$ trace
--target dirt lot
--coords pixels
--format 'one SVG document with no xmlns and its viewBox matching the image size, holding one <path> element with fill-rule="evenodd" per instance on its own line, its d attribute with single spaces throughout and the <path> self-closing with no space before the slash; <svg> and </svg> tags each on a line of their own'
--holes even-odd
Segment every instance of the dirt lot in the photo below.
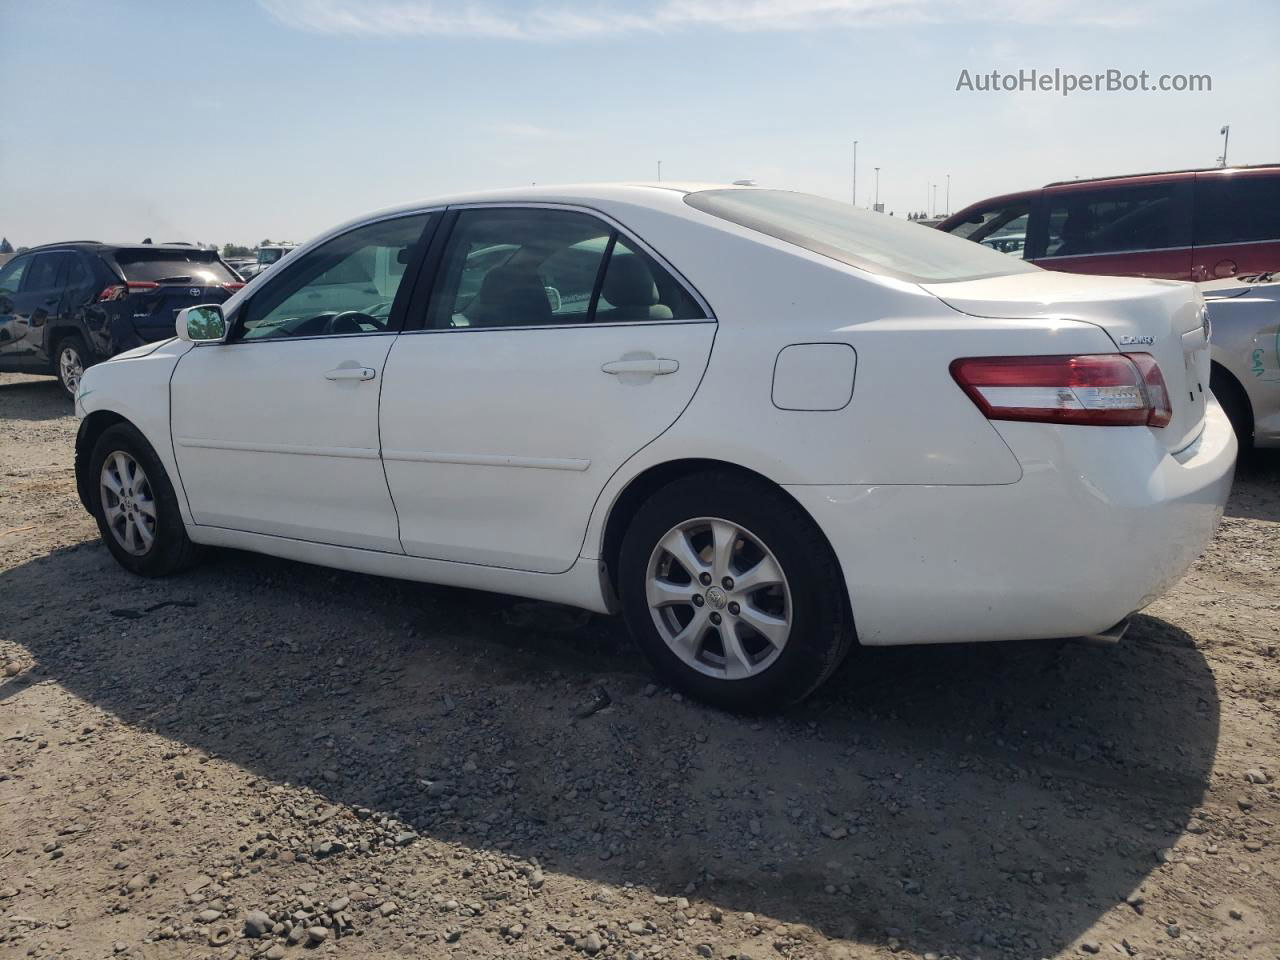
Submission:
<svg viewBox="0 0 1280 960">
<path fill-rule="evenodd" d="M 131 957 L 823 957 L 1275 957 L 1280 955 L 1280 700 L 1280 458 L 1243 465 L 1217 542 L 1175 591 L 1149 608 L 1119 647 L 1040 643 L 859 652 L 818 698 L 786 716 L 743 720 L 657 690 L 618 621 L 544 604 L 342 573 L 230 552 L 177 579 L 146 582 L 118 569 L 75 497 L 70 469 L 75 423 L 51 379 L 0 378 L 0 662 L 9 678 L 0 681 L 0 956 Z M 600 687 L 612 705 L 585 714 Z"/>
</svg>

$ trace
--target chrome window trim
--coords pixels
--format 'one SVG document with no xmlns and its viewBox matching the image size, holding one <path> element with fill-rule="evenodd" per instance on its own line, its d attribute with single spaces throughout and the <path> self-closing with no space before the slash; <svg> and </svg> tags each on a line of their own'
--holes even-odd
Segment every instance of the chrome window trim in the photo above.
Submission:
<svg viewBox="0 0 1280 960">
<path fill-rule="evenodd" d="M 1194 250 L 1194 245 L 1179 245 L 1168 247 L 1110 251 L 1066 255 L 1048 255 L 1032 258 L 1033 263 L 1044 260 L 1071 259 L 1077 259 L 1087 257 L 1103 257 L 1150 253 L 1164 253 L 1185 250 Z"/>
<path fill-rule="evenodd" d="M 467 203 L 449 205 L 447 209 L 460 211 L 472 209 L 545 209 L 577 212 L 592 216 L 603 221 L 629 242 L 634 244 L 652 258 L 677 281 L 704 311 L 706 317 L 662 322 L 716 322 L 717 318 L 710 305 L 693 284 L 672 264 L 649 244 L 609 214 L 597 208 L 581 204 L 538 201 L 479 201 Z M 555 326 L 572 326 L 577 327 L 614 325 L 583 322 L 568 324 L 556 324 Z"/>
<path fill-rule="evenodd" d="M 1280 236 L 1268 238 L 1251 240 L 1228 241 L 1210 244 L 1193 244 L 1192 249 L 1210 249 L 1222 247 L 1228 247 L 1251 246 L 1257 244 L 1276 243 L 1280 243 Z"/>
<path fill-rule="evenodd" d="M 683 319 L 603 322 L 583 322 L 530 325 L 459 327 L 420 329 L 401 331 L 400 336 L 411 336 L 427 334 L 483 333 L 573 329 L 600 329 L 701 324 L 715 324 L 719 321 L 713 318 Z"/>
</svg>

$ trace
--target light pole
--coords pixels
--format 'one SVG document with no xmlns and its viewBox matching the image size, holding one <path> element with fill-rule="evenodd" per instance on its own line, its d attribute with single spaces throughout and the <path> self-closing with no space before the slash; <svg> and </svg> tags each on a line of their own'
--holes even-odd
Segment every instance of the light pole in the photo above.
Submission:
<svg viewBox="0 0 1280 960">
<path fill-rule="evenodd" d="M 949 190 L 950 186 L 950 176 L 949 172 L 946 176 L 945 215 L 950 216 Z"/>
<path fill-rule="evenodd" d="M 859 141 L 855 139 L 853 142 L 852 180 L 851 203 L 856 207 L 856 187 L 857 165 L 857 147 Z"/>
<path fill-rule="evenodd" d="M 662 161 L 658 159 L 657 164 L 657 178 L 660 183 L 662 179 Z"/>
<path fill-rule="evenodd" d="M 1229 136 L 1230 125 L 1228 124 L 1221 127 L 1220 133 L 1224 138 L 1223 152 L 1219 160 L 1219 165 L 1223 167 L 1227 166 L 1227 159 Z"/>
<path fill-rule="evenodd" d="M 936 193 L 937 185 L 935 182 L 932 186 L 932 199 L 931 216 L 936 216 Z"/>
<path fill-rule="evenodd" d="M 876 166 L 874 169 L 875 173 L 875 189 L 873 205 L 873 211 L 878 211 L 879 207 L 878 193 L 879 185 L 879 175 L 880 167 Z"/>
</svg>

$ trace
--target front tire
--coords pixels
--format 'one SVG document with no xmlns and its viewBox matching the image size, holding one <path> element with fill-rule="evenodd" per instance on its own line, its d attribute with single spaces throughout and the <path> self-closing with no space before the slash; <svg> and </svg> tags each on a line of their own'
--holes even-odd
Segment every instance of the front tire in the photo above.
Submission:
<svg viewBox="0 0 1280 960">
<path fill-rule="evenodd" d="M 764 710 L 801 701 L 827 679 L 846 655 L 854 637 L 839 566 L 824 536 L 810 517 L 780 490 L 756 479 L 713 470 L 677 480 L 656 492 L 636 513 L 623 539 L 617 586 L 630 633 L 658 671 L 675 688 L 706 702 L 732 710 Z"/>
<path fill-rule="evenodd" d="M 89 466 L 93 495 L 93 510 L 102 538 L 117 561 L 133 573 L 153 577 L 169 576 L 187 569 L 199 559 L 200 550 L 187 536 L 173 487 L 162 464 L 151 446 L 138 430 L 130 424 L 120 423 L 105 430 L 94 446 Z"/>
<path fill-rule="evenodd" d="M 75 399 L 81 379 L 86 369 L 92 364 L 91 356 L 83 339 L 77 335 L 68 335 L 57 341 L 54 348 L 54 359 L 55 373 L 62 388 L 71 399 Z"/>
</svg>

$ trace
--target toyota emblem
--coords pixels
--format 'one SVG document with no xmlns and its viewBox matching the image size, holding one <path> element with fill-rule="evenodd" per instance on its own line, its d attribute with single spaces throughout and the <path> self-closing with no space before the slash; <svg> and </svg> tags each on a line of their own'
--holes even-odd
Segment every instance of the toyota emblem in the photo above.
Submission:
<svg viewBox="0 0 1280 960">
<path fill-rule="evenodd" d="M 193 297 L 200 297 L 202 294 L 202 288 L 189 288 L 189 294 Z"/>
</svg>

